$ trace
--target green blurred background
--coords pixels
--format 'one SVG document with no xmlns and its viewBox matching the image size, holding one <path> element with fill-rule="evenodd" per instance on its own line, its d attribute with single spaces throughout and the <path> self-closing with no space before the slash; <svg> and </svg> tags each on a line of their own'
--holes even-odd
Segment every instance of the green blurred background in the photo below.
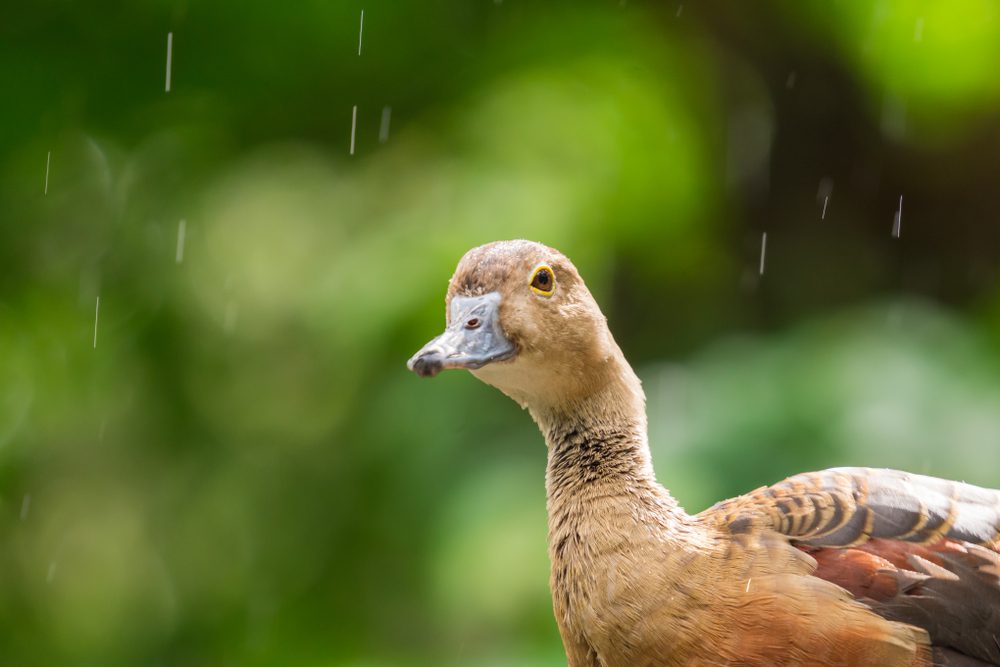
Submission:
<svg viewBox="0 0 1000 667">
<path fill-rule="evenodd" d="M 992 0 L 841 2 L 531 2 L 512 0 L 42 2 L 5 5 L 0 37 L 0 490 L 0 665 L 544 666 L 565 664 L 547 594 L 542 440 L 525 412 L 464 372 L 425 381 L 405 371 L 405 359 L 442 327 L 445 283 L 465 249 L 494 239 L 526 237 L 559 247 L 579 265 L 649 393 L 651 442 L 660 478 L 690 511 L 796 472 L 838 465 L 891 466 L 1000 487 L 1000 237 L 995 202 L 1000 164 L 1000 6 Z M 173 32 L 172 90 L 165 92 L 166 33 Z M 901 237 L 891 234 L 902 196 Z M 766 267 L 760 276 L 761 241 L 767 232 Z M 355 149 L 351 156 L 352 108 L 357 105 Z"/>
</svg>

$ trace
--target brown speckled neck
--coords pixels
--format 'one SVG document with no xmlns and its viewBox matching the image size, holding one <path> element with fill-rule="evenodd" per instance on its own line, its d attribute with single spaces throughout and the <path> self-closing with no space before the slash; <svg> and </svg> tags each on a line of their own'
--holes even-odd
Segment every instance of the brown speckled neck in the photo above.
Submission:
<svg viewBox="0 0 1000 667">
<path fill-rule="evenodd" d="M 629 539 L 630 534 L 639 539 L 651 529 L 657 529 L 689 518 L 664 488 L 656 482 L 646 437 L 646 422 L 643 397 L 637 381 L 629 370 L 628 375 L 611 382 L 592 395 L 556 409 L 533 413 L 545 437 L 548 448 L 546 483 L 549 516 L 550 546 L 555 547 L 566 537 L 563 533 L 567 525 L 586 523 L 585 533 L 617 543 Z"/>
</svg>

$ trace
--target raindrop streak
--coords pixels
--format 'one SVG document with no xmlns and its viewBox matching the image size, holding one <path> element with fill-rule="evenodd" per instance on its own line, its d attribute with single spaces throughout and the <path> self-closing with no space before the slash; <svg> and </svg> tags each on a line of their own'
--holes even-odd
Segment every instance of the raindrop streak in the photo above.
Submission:
<svg viewBox="0 0 1000 667">
<path fill-rule="evenodd" d="M 358 56 L 362 55 L 361 54 L 362 48 L 363 23 L 364 19 L 364 11 L 362 8 L 360 15 L 359 39 L 358 52 Z"/>
<path fill-rule="evenodd" d="M 48 151 L 47 155 L 46 168 L 44 190 L 44 194 L 47 195 L 48 186 L 49 178 L 50 165 L 51 155 L 51 151 Z"/>
<path fill-rule="evenodd" d="M 186 231 L 186 220 L 183 219 L 179 221 L 177 236 L 177 241 L 175 257 L 176 264 L 179 264 L 183 262 Z"/>
<path fill-rule="evenodd" d="M 171 88 L 171 72 L 172 50 L 172 32 L 168 32 L 167 39 L 166 71 L 165 86 L 165 92 L 170 92 Z"/>
<path fill-rule="evenodd" d="M 357 105 L 353 105 L 352 118 L 351 137 L 350 144 L 350 155 L 354 156 L 355 150 L 355 137 L 356 127 L 357 109 Z"/>
<path fill-rule="evenodd" d="M 379 142 L 384 144 L 388 140 L 389 134 L 391 115 L 392 110 L 390 106 L 385 106 L 382 110 L 379 134 Z"/>
<path fill-rule="evenodd" d="M 54 579 L 55 574 L 56 570 L 56 561 L 51 561 L 49 565 L 46 580 L 47 584 L 51 584 Z"/>
<path fill-rule="evenodd" d="M 914 41 L 918 42 L 922 41 L 924 25 L 924 17 L 918 17 L 915 24 Z"/>
<path fill-rule="evenodd" d="M 760 262 L 759 271 L 759 275 L 763 275 L 765 270 L 765 258 L 766 254 L 767 234 L 765 231 L 762 235 L 761 248 Z"/>
<path fill-rule="evenodd" d="M 786 80 L 786 88 L 790 89 L 794 88 L 795 84 L 796 84 L 797 72 L 794 70 L 789 73 L 789 74 Z"/>
<path fill-rule="evenodd" d="M 829 197 L 832 195 L 834 184 L 833 179 L 829 177 L 823 177 L 820 180 L 817 192 L 817 201 L 823 198 L 823 203 L 821 219 L 825 219 L 825 214 L 827 209 Z"/>
<path fill-rule="evenodd" d="M 679 4 L 676 14 L 676 17 L 679 18 L 681 17 L 683 10 L 683 4 Z"/>
<path fill-rule="evenodd" d="M 901 225 L 902 207 L 903 197 L 901 194 L 899 201 L 899 207 L 897 211 L 894 215 L 894 221 L 892 231 L 892 238 L 899 238 L 901 231 Z"/>
<path fill-rule="evenodd" d="M 100 297 L 98 296 L 96 301 L 95 314 L 94 333 L 93 344 L 93 348 L 96 349 L 97 337 L 98 323 L 99 313 Z"/>
<path fill-rule="evenodd" d="M 20 514 L 20 520 L 23 521 L 27 518 L 28 512 L 29 512 L 31 499 L 29 494 L 26 494 L 23 499 Z"/>
</svg>

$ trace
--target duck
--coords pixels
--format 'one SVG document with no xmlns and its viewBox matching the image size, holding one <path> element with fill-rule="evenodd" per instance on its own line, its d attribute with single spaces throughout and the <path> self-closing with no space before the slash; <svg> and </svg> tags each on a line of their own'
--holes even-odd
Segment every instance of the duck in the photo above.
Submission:
<svg viewBox="0 0 1000 667">
<path fill-rule="evenodd" d="M 655 477 L 648 444 L 645 399 L 641 383 L 612 335 L 606 319 L 573 263 L 557 250 L 529 240 L 497 241 L 471 249 L 461 258 L 446 290 L 446 328 L 409 359 L 407 368 L 425 378 L 448 369 L 463 369 L 504 393 L 529 412 L 547 443 L 546 494 L 552 606 L 569 667 L 772 666 L 916 667 L 1000 665 L 1000 491 L 896 470 L 847 467 L 800 474 L 717 504 L 696 514 L 688 514 Z"/>
</svg>

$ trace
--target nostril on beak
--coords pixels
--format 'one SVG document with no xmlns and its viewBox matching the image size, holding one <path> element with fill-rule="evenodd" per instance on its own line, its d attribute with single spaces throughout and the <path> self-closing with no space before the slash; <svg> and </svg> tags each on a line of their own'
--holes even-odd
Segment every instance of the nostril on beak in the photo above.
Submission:
<svg viewBox="0 0 1000 667">
<path fill-rule="evenodd" d="M 420 353 L 409 361 L 407 365 L 414 372 L 422 377 L 432 377 L 439 373 L 443 368 L 443 356 L 439 350 L 430 350 Z"/>
<path fill-rule="evenodd" d="M 481 324 L 481 321 L 477 318 L 471 318 L 465 323 L 465 328 L 470 330 L 478 328 Z"/>
</svg>

